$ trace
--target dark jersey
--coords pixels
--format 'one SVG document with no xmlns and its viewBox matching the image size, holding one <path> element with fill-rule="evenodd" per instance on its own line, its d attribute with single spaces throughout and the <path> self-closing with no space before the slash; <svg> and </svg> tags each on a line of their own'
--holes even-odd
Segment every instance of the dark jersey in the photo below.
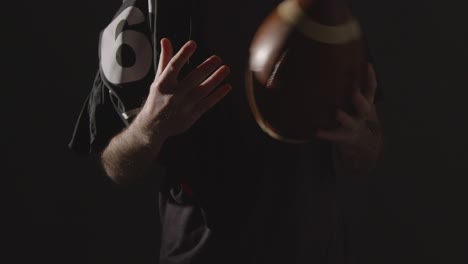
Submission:
<svg viewBox="0 0 468 264">
<path fill-rule="evenodd" d="M 280 1 L 274 0 L 260 4 L 249 1 L 229 3 L 222 1 L 152 1 L 126 0 L 111 23 L 102 31 L 100 43 L 100 67 L 92 90 L 80 114 L 70 147 L 82 153 L 99 153 L 113 136 L 128 125 L 143 103 L 157 67 L 160 38 L 170 37 L 176 51 L 189 39 L 197 40 L 199 49 L 183 70 L 187 73 L 215 51 L 232 69 L 231 79 L 234 89 L 230 94 L 204 116 L 187 133 L 168 139 L 164 144 L 159 162 L 164 171 L 157 176 L 164 180 L 160 190 L 159 207 L 162 225 L 160 263 L 345 263 L 352 253 L 347 250 L 346 228 L 339 202 L 330 143 L 320 141 L 297 145 L 282 143 L 267 136 L 256 124 L 249 110 L 243 87 L 243 74 L 248 53 L 249 38 L 264 16 Z M 208 19 L 205 4 L 215 4 L 230 11 Z M 222 32 L 214 37 L 205 32 L 216 31 L 218 26 Z M 245 28 L 246 23 L 253 26 Z"/>
</svg>

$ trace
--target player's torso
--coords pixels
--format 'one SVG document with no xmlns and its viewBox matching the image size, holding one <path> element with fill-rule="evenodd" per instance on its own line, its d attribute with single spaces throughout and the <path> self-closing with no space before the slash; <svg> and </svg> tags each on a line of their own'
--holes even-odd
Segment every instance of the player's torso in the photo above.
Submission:
<svg viewBox="0 0 468 264">
<path fill-rule="evenodd" d="M 258 259 L 266 262 L 272 257 L 280 258 L 293 254 L 310 254 L 314 256 L 306 259 L 315 260 L 327 250 L 322 247 L 335 236 L 337 220 L 330 156 L 328 145 L 324 143 L 305 145 L 285 144 L 270 138 L 257 126 L 248 107 L 244 83 L 250 43 L 259 25 L 281 0 L 241 0 L 231 1 L 209 0 L 199 0 L 193 11 L 194 18 L 193 22 L 194 38 L 199 45 L 199 50 L 206 58 L 213 54 L 220 56 L 231 69 L 229 81 L 233 86 L 233 91 L 214 108 L 197 122 L 187 135 L 180 137 L 172 155 L 174 162 L 171 176 L 182 176 L 193 189 L 195 197 L 206 211 L 209 224 L 217 234 L 213 237 L 221 237 L 225 240 L 213 246 L 216 250 L 228 250 L 228 241 L 234 245 L 237 239 L 253 239 L 253 235 L 259 248 L 255 249 Z M 279 253 L 269 256 L 261 254 L 274 251 Z"/>
<path fill-rule="evenodd" d="M 175 176 L 183 175 L 185 181 L 190 185 L 209 213 L 213 212 L 212 222 L 216 225 L 224 226 L 236 216 L 246 221 L 258 195 L 258 190 L 265 168 L 264 145 L 275 140 L 268 137 L 256 124 L 247 102 L 244 83 L 251 39 L 262 20 L 281 1 L 277 0 L 254 1 L 250 0 L 229 1 L 209 0 L 197 0 L 192 10 L 193 18 L 193 39 L 197 41 L 198 47 L 196 53 L 203 54 L 198 60 L 203 60 L 214 54 L 220 56 L 225 64 L 231 68 L 231 74 L 227 81 L 232 84 L 233 88 L 232 92 L 199 120 L 188 132 L 174 140 L 176 147 L 171 150 L 174 163 L 170 168 Z"/>
<path fill-rule="evenodd" d="M 230 66 L 231 74 L 228 80 L 233 86 L 233 91 L 216 106 L 201 118 L 186 134 L 179 137 L 174 141 L 176 145 L 171 154 L 174 163 L 171 167 L 172 175 L 184 177 L 187 182 L 193 186 L 195 193 L 199 193 L 201 198 L 206 205 L 219 213 L 226 206 L 220 207 L 218 202 L 240 210 L 252 210 L 253 204 L 260 194 L 258 188 L 264 188 L 265 184 L 270 184 L 269 188 L 281 189 L 290 185 L 290 192 L 294 193 L 296 188 L 306 175 L 311 175 L 305 182 L 315 188 L 323 187 L 324 181 L 333 181 L 330 177 L 330 159 L 328 144 L 321 142 L 305 145 L 281 143 L 265 134 L 256 123 L 248 105 L 244 85 L 245 73 L 249 57 L 249 47 L 253 36 L 265 17 L 279 4 L 282 0 L 240 0 L 234 1 L 198 0 L 192 12 L 194 37 L 199 47 L 198 52 L 205 57 L 215 54 L 221 57 L 224 63 Z"/>
</svg>

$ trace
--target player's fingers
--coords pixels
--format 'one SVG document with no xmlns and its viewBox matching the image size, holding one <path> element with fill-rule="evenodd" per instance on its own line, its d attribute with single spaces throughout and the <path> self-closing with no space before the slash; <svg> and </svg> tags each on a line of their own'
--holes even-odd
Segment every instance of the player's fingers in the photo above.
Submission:
<svg viewBox="0 0 468 264">
<path fill-rule="evenodd" d="M 197 87 L 201 83 L 208 77 L 221 65 L 222 61 L 218 56 L 212 56 L 206 60 L 196 68 L 189 74 L 184 79 L 181 83 L 182 88 L 183 87 L 187 87 L 189 89 L 195 87 Z"/>
<path fill-rule="evenodd" d="M 167 65 L 167 66 L 164 70 L 161 75 L 165 78 L 163 79 L 177 80 L 181 70 L 183 67 L 188 61 L 195 51 L 197 47 L 195 41 L 190 40 L 175 54 Z"/>
<path fill-rule="evenodd" d="M 221 84 L 229 74 L 230 70 L 228 66 L 225 65 L 221 67 L 198 86 L 190 91 L 188 98 L 191 101 L 196 103 L 197 102 L 201 100 L 210 94 L 217 86 Z"/>
<path fill-rule="evenodd" d="M 353 96 L 353 103 L 355 108 L 356 108 L 358 115 L 359 119 L 360 118 L 366 119 L 369 115 L 369 114 L 372 109 L 372 108 L 371 104 L 359 90 L 357 90 L 355 94 Z"/>
<path fill-rule="evenodd" d="M 210 95 L 199 102 L 195 105 L 193 109 L 194 115 L 198 118 L 208 111 L 209 110 L 228 94 L 232 89 L 231 85 L 227 84 L 225 84 L 219 88 Z"/>
<path fill-rule="evenodd" d="M 352 130 L 357 127 L 358 124 L 357 124 L 356 120 L 347 113 L 342 110 L 338 109 L 340 110 L 337 110 L 336 117 L 337 121 L 341 124 L 342 127 L 348 130 Z"/>
<path fill-rule="evenodd" d="M 161 54 L 159 60 L 158 67 L 156 75 L 156 78 L 158 78 L 167 66 L 173 56 L 173 48 L 171 43 L 169 39 L 165 38 L 164 37 L 161 41 Z"/>
</svg>

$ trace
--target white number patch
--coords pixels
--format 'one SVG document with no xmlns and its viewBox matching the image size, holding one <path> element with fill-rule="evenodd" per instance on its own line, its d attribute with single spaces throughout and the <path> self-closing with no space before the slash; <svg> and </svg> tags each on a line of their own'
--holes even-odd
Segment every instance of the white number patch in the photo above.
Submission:
<svg viewBox="0 0 468 264">
<path fill-rule="evenodd" d="M 133 6 L 125 9 L 106 27 L 101 36 L 100 51 L 100 62 L 102 72 L 107 80 L 111 83 L 117 85 L 141 80 L 148 74 L 151 68 L 152 60 L 152 48 L 151 43 L 143 33 L 132 30 L 122 30 L 122 22 L 126 22 L 129 26 L 141 24 L 145 22 L 145 17 L 141 10 Z M 135 59 L 133 65 L 129 66 L 122 66 L 118 61 L 118 53 L 123 44 L 131 48 L 135 55 Z"/>
</svg>

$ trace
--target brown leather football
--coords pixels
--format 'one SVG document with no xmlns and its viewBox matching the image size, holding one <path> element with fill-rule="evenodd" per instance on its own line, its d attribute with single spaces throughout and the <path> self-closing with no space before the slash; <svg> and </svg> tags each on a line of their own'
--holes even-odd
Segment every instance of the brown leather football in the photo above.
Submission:
<svg viewBox="0 0 468 264">
<path fill-rule="evenodd" d="M 307 142 L 314 139 L 316 131 L 320 128 L 329 129 L 337 127 L 336 112 L 338 108 L 351 113 L 353 109 L 351 99 L 352 92 L 359 88 L 366 72 L 366 63 L 364 59 L 364 49 L 361 30 L 358 22 L 352 15 L 343 0 L 286 0 L 270 13 L 258 29 L 252 41 L 250 49 L 249 68 L 247 72 L 247 95 L 251 109 L 257 122 L 264 131 L 276 139 L 293 143 Z"/>
</svg>

